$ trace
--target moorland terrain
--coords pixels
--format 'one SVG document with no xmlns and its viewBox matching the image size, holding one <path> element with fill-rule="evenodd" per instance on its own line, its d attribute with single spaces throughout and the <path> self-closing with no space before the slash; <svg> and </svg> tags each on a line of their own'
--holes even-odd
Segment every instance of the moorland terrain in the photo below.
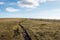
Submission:
<svg viewBox="0 0 60 40">
<path fill-rule="evenodd" d="M 56 20 L 44 19 L 31 19 L 17 18 L 0 18 L 0 40 L 60 40 L 60 20 Z M 21 28 L 21 26 L 22 26 L 22 27 Z M 25 34 L 25 32 L 26 32 L 26 33 Z M 27 37 L 27 35 L 28 35 L 28 36 Z M 31 39 L 28 39 L 29 38 Z"/>
</svg>

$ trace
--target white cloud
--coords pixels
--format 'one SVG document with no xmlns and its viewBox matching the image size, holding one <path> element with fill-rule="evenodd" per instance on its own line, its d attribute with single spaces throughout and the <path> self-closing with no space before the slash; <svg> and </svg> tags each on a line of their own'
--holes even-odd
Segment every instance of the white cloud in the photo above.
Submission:
<svg viewBox="0 0 60 40">
<path fill-rule="evenodd" d="M 4 2 L 0 2 L 0 5 L 5 4 Z"/>
<path fill-rule="evenodd" d="M 45 10 L 44 10 L 40 12 L 38 12 L 38 13 L 33 15 L 34 18 L 39 18 L 50 19 L 60 19 L 60 9 L 57 8 L 57 9 Z"/>
<path fill-rule="evenodd" d="M 19 6 L 29 8 L 37 8 L 35 7 L 39 6 L 39 0 L 21 0 L 23 1 L 19 1 L 17 2 Z"/>
<path fill-rule="evenodd" d="M 40 4 L 41 3 L 47 2 L 47 0 L 40 0 Z"/>
<path fill-rule="evenodd" d="M 50 1 L 50 2 L 57 1 L 59 0 L 40 0 L 40 3 L 44 3 Z"/>
<path fill-rule="evenodd" d="M 50 1 L 59 1 L 57 0 L 47 0 Z"/>
<path fill-rule="evenodd" d="M 22 0 L 17 2 L 18 4 L 18 6 L 28 8 L 35 8 L 39 6 L 41 4 L 39 3 L 44 3 L 50 1 L 50 2 L 53 1 L 58 1 L 56 0 Z"/>
<path fill-rule="evenodd" d="M 9 7 L 5 9 L 7 10 L 5 11 L 12 12 L 18 12 L 19 10 L 20 9 L 11 8 L 13 7 Z"/>
</svg>

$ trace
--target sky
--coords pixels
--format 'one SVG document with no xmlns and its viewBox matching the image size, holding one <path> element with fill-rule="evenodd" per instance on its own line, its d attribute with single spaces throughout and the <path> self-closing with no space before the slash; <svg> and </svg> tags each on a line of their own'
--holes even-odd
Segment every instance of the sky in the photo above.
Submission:
<svg viewBox="0 0 60 40">
<path fill-rule="evenodd" d="M 39 18 L 48 19 L 60 19 L 60 0 L 0 0 L 0 18 L 36 18 L 41 19 Z"/>
</svg>

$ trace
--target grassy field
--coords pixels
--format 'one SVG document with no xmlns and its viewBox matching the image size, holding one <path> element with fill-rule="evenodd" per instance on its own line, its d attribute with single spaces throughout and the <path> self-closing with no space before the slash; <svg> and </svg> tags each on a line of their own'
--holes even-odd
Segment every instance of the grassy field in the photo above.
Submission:
<svg viewBox="0 0 60 40">
<path fill-rule="evenodd" d="M 60 40 L 60 20 L 48 20 L 48 19 L 45 20 L 45 19 L 22 19 L 22 18 L 21 19 L 15 18 L 15 19 L 14 18 L 10 18 L 10 19 L 9 18 L 4 18 L 4 19 L 0 18 L 0 40 L 24 40 L 24 38 L 22 33 L 23 32 L 20 26 L 19 26 L 19 24 L 23 25 L 24 28 L 27 32 L 28 33 L 32 40 Z M 19 34 L 17 36 L 16 33 L 14 32 L 15 30 L 20 29 L 18 30 L 19 31 Z M 15 36 L 14 36 L 15 35 Z M 14 36 L 14 37 L 13 36 Z"/>
</svg>

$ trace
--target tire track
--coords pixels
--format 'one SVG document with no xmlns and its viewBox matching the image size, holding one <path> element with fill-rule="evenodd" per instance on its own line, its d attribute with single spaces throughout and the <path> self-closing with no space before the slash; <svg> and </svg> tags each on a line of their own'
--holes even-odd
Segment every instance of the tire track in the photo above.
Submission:
<svg viewBox="0 0 60 40">
<path fill-rule="evenodd" d="M 23 36 L 25 40 L 31 40 L 31 38 L 28 34 L 27 32 L 21 24 L 18 25 L 22 28 L 23 32 Z"/>
</svg>

